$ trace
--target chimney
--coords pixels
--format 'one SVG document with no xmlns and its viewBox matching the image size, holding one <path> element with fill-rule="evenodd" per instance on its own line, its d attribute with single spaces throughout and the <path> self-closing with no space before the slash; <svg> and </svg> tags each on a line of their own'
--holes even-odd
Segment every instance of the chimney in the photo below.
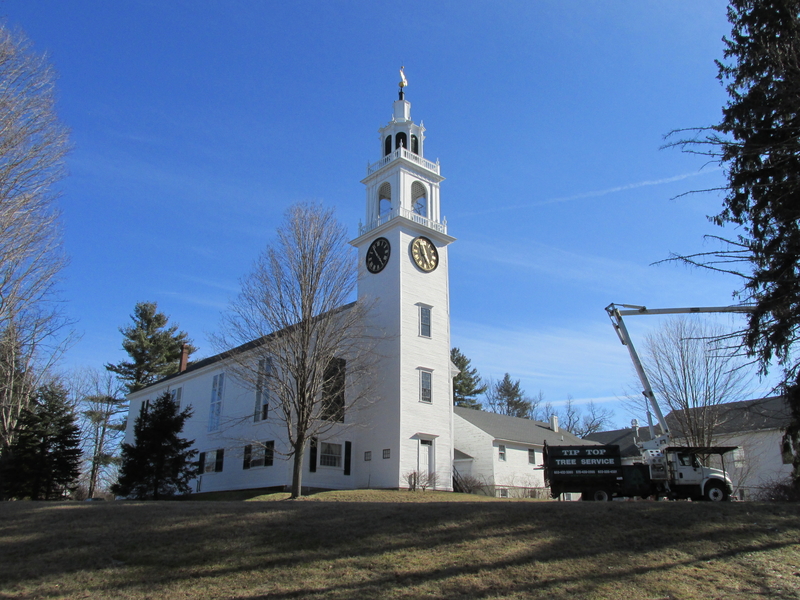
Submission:
<svg viewBox="0 0 800 600">
<path fill-rule="evenodd" d="M 552 416 L 551 414 L 549 421 L 551 430 L 557 433 L 559 430 L 558 422 L 558 418 L 554 413 Z"/>
<path fill-rule="evenodd" d="M 189 350 L 187 343 L 183 343 L 181 347 L 181 353 L 179 365 L 179 373 L 183 373 L 187 368 L 188 364 Z"/>
</svg>

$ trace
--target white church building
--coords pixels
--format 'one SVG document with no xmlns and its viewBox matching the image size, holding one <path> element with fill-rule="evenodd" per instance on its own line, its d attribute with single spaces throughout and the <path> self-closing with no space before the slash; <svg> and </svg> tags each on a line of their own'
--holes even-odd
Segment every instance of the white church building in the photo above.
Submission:
<svg viewBox="0 0 800 600">
<path fill-rule="evenodd" d="M 384 334 L 375 350 L 379 358 L 374 402 L 345 414 L 343 423 L 333 425 L 322 437 L 312 439 L 304 455 L 303 482 L 304 489 L 407 488 L 409 473 L 436 474 L 435 489 L 452 490 L 454 461 L 485 477 L 488 491 L 504 487 L 487 464 L 499 460 L 499 448 L 512 447 L 524 453 L 525 460 L 519 460 L 519 474 L 500 469 L 506 479 L 544 486 L 537 463 L 544 440 L 554 438 L 547 424 L 507 417 L 519 441 L 507 442 L 514 435 L 497 430 L 502 424 L 492 419 L 490 431 L 479 433 L 484 420 L 464 419 L 473 411 L 453 410 L 452 381 L 458 372 L 451 362 L 448 262 L 448 246 L 456 240 L 448 234 L 440 203 L 440 165 L 424 158 L 424 127 L 411 121 L 411 105 L 401 88 L 390 122 L 380 129 L 380 159 L 369 165 L 363 183 L 366 188 L 365 220 L 352 244 L 359 251 L 358 297 L 374 303 L 369 318 Z M 182 431 L 200 453 L 201 473 L 193 485 L 194 492 L 290 487 L 292 479 L 292 461 L 285 458 L 289 450 L 284 424 L 270 418 L 269 399 L 238 382 L 220 354 L 182 367 L 181 372 L 131 394 L 125 442 L 133 443 L 133 424 L 143 404 L 169 391 L 182 408 L 190 405 L 194 412 Z M 557 435 L 565 444 L 583 443 L 563 430 Z M 459 447 L 458 432 L 463 432 L 466 451 Z M 519 435 L 528 426 L 530 434 Z"/>
</svg>

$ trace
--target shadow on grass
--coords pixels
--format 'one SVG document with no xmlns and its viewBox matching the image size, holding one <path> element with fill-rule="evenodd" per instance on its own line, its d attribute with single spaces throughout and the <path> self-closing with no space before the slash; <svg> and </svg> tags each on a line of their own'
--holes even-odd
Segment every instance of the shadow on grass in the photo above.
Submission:
<svg viewBox="0 0 800 600">
<path fill-rule="evenodd" d="M 694 597 L 720 597 L 719 588 L 758 590 L 767 575 L 758 572 L 789 551 L 798 559 L 796 542 L 800 537 L 798 505 L 716 505 L 681 503 L 436 503 L 414 504 L 295 502 L 245 503 L 238 502 L 112 503 L 105 505 L 10 503 L 0 506 L 0 598 L 127 597 L 247 598 L 251 599 L 420 597 L 453 598 L 535 597 L 550 598 L 624 597 L 629 591 L 638 597 L 692 597 L 688 590 L 714 586 L 714 596 L 695 592 Z M 736 583 L 726 572 L 740 572 Z"/>
</svg>

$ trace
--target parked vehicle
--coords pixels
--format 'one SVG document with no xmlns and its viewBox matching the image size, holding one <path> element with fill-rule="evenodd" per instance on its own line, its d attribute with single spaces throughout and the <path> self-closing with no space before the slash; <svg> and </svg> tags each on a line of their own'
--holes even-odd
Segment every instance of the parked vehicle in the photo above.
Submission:
<svg viewBox="0 0 800 600">
<path fill-rule="evenodd" d="M 752 307 L 744 306 L 652 309 L 641 306 L 610 304 L 606 309 L 620 340 L 627 348 L 643 387 L 643 393 L 647 401 L 650 441 L 635 441 L 642 455 L 628 464 L 622 464 L 619 447 L 614 445 L 582 446 L 546 446 L 544 456 L 545 480 L 554 498 L 565 492 L 579 492 L 584 500 L 610 500 L 614 497 L 665 497 L 675 499 L 705 500 L 718 502 L 729 499 L 732 489 L 731 481 L 724 470 L 704 466 L 703 462 L 710 455 L 723 455 L 736 449 L 735 446 L 693 447 L 673 445 L 669 428 L 656 399 L 645 371 L 626 328 L 623 316 L 655 314 L 676 314 L 722 312 L 752 313 Z M 654 412 L 661 432 L 656 433 L 652 418 Z"/>
</svg>

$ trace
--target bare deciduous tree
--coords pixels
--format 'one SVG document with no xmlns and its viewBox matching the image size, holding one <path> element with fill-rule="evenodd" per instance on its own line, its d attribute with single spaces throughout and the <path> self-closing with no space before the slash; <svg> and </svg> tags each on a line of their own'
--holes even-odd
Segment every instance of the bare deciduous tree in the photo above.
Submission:
<svg viewBox="0 0 800 600">
<path fill-rule="evenodd" d="M 53 295 L 58 276 L 66 261 L 62 248 L 58 211 L 53 204 L 57 195 L 52 186 L 64 175 L 64 158 L 68 145 L 67 131 L 57 118 L 54 103 L 54 71 L 44 57 L 34 53 L 28 40 L 0 25 L 0 452 L 11 443 L 19 415 L 29 404 L 33 395 L 62 346 L 55 338 L 66 324 Z"/>
<path fill-rule="evenodd" d="M 583 438 L 591 434 L 602 430 L 611 423 L 613 416 L 613 411 L 597 406 L 593 401 L 589 401 L 584 410 L 575 402 L 571 395 L 568 395 L 562 409 L 556 410 L 550 402 L 546 403 L 543 412 L 545 421 L 554 415 L 558 418 L 560 428 L 564 429 L 577 436 Z"/>
<path fill-rule="evenodd" d="M 727 346 L 729 333 L 718 325 L 688 317 L 678 317 L 665 322 L 661 328 L 647 336 L 641 353 L 642 361 L 654 392 L 664 414 L 670 413 L 677 430 L 674 435 L 685 438 L 688 444 L 696 446 L 711 446 L 719 414 L 718 405 L 746 399 L 752 393 L 753 371 L 735 351 Z M 629 408 L 637 417 L 649 409 L 643 397 L 629 401 Z"/>
<path fill-rule="evenodd" d="M 309 204 L 297 204 L 288 209 L 284 223 L 277 231 L 278 241 L 267 248 L 256 261 L 252 270 L 241 282 L 242 290 L 223 318 L 221 331 L 214 343 L 226 353 L 227 367 L 242 384 L 270 399 L 269 417 L 283 424 L 290 447 L 286 458 L 293 458 L 292 498 L 302 494 L 302 467 L 305 450 L 311 439 L 328 431 L 347 418 L 350 409 L 365 401 L 371 392 L 375 359 L 365 317 L 369 307 L 361 302 L 345 303 L 351 298 L 357 284 L 357 264 L 352 250 L 347 244 L 346 229 L 334 218 L 333 211 Z"/>
</svg>

